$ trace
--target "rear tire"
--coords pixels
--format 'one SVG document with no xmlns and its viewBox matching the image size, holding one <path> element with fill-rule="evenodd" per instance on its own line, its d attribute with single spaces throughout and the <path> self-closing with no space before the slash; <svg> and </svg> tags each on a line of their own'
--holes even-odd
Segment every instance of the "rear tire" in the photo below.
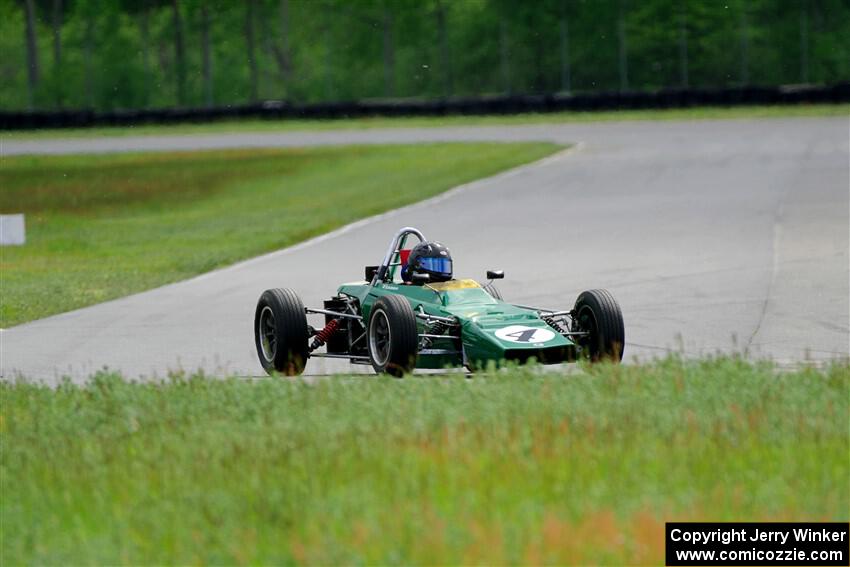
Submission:
<svg viewBox="0 0 850 567">
<path fill-rule="evenodd" d="M 286 288 L 266 290 L 261 296 L 256 307 L 254 327 L 256 347 L 261 364 L 269 375 L 278 373 L 290 376 L 301 374 L 304 370 L 308 354 L 308 331 L 306 313 L 303 303 L 295 292 Z"/>
<path fill-rule="evenodd" d="M 418 350 L 418 332 L 415 314 L 408 301 L 400 296 L 389 295 L 379 298 L 374 304 L 370 312 L 368 327 L 368 348 L 370 360 L 376 372 L 399 377 L 411 372 L 415 368 Z"/>
<path fill-rule="evenodd" d="M 593 362 L 606 361 L 617 363 L 622 360 L 625 342 L 624 337 L 624 324 L 621 310 L 617 302 L 607 290 L 597 289 L 582 292 L 578 297 L 575 304 L 575 316 L 574 320 L 578 331 L 585 331 L 590 333 L 588 337 L 578 340 L 583 356 Z"/>
</svg>

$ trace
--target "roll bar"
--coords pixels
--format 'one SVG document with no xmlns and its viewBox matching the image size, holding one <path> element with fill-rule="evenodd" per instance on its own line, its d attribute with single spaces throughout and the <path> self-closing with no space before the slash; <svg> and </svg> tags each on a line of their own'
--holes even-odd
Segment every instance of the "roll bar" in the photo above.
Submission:
<svg viewBox="0 0 850 567">
<path fill-rule="evenodd" d="M 395 234 L 388 248 L 382 263 L 370 282 L 370 286 L 373 286 L 386 278 L 388 270 L 390 269 L 393 259 L 404 246 L 408 236 L 412 234 L 422 241 L 426 240 L 422 232 L 413 227 L 403 227 Z"/>
</svg>

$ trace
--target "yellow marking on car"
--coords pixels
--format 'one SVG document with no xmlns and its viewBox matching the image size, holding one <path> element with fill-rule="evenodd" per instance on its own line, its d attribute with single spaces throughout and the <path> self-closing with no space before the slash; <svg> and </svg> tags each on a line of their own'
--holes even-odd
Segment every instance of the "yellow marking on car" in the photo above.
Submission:
<svg viewBox="0 0 850 567">
<path fill-rule="evenodd" d="M 429 285 L 429 287 L 437 291 L 444 291 L 462 289 L 481 288 L 480 284 L 474 280 L 470 279 L 462 279 L 460 280 L 452 280 L 444 282 L 437 282 Z"/>
</svg>

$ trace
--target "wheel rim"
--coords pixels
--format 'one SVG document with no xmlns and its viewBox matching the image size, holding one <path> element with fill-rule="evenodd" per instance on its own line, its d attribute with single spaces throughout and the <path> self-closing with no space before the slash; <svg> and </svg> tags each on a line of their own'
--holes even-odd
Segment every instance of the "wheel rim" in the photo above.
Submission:
<svg viewBox="0 0 850 567">
<path fill-rule="evenodd" d="M 276 327 L 274 314 L 272 310 L 269 306 L 265 306 L 262 310 L 258 322 L 258 335 L 260 339 L 260 344 L 263 356 L 267 362 L 273 362 L 276 353 L 277 345 Z"/>
<path fill-rule="evenodd" d="M 387 316 L 383 310 L 377 310 L 373 315 L 369 330 L 369 341 L 370 351 L 373 357 L 374 362 L 379 366 L 385 366 L 389 358 L 390 350 L 391 333 Z"/>
<path fill-rule="evenodd" d="M 585 306 L 581 308 L 578 314 L 578 320 L 579 330 L 587 332 L 588 336 L 581 342 L 581 346 L 585 349 L 591 358 L 595 357 L 598 353 L 599 349 L 597 324 L 595 315 L 590 307 Z"/>
</svg>

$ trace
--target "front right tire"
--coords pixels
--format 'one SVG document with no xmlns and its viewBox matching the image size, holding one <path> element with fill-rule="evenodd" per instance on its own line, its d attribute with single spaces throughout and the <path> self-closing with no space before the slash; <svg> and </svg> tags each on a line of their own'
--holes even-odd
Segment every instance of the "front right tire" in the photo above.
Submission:
<svg viewBox="0 0 850 567">
<path fill-rule="evenodd" d="M 368 325 L 368 350 L 371 363 L 377 373 L 401 377 L 405 374 L 412 372 L 416 365 L 418 350 L 418 332 L 415 314 L 408 301 L 401 296 L 387 295 L 378 299 L 371 308 Z"/>
</svg>

